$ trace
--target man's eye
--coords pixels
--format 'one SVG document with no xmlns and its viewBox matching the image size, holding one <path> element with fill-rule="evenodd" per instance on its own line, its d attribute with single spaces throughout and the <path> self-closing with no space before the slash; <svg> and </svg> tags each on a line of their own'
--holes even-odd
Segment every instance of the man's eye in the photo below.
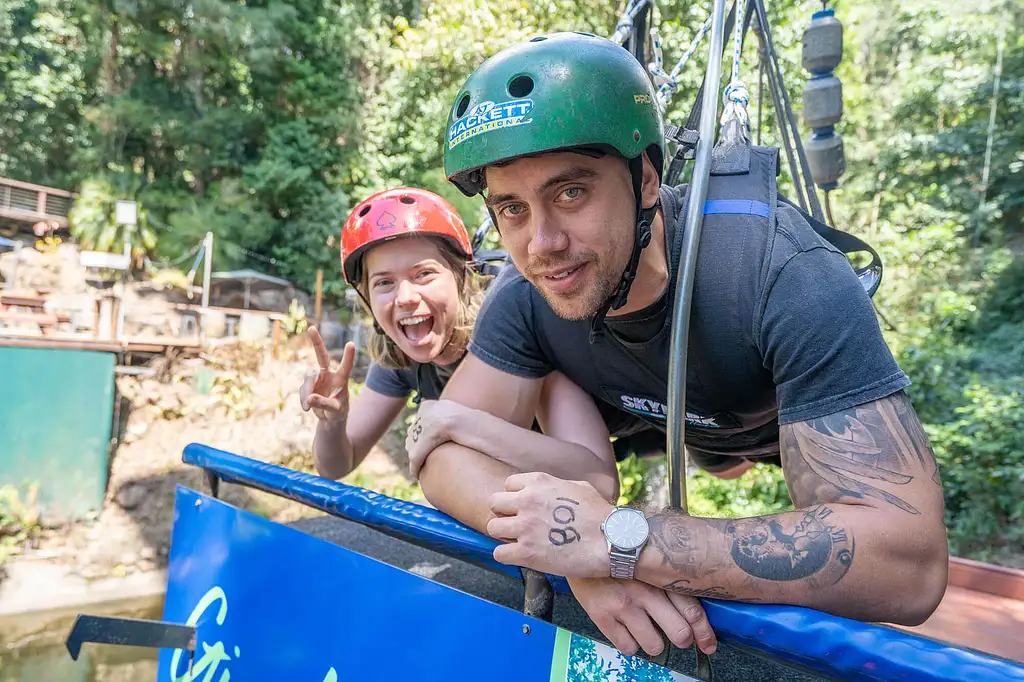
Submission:
<svg viewBox="0 0 1024 682">
<path fill-rule="evenodd" d="M 562 192 L 562 196 L 570 200 L 576 199 L 583 194 L 584 188 L 576 187 L 566 189 Z"/>
<path fill-rule="evenodd" d="M 506 206 L 501 209 L 501 213 L 507 217 L 515 217 L 521 215 L 525 211 L 525 207 L 520 204 L 511 204 Z"/>
</svg>

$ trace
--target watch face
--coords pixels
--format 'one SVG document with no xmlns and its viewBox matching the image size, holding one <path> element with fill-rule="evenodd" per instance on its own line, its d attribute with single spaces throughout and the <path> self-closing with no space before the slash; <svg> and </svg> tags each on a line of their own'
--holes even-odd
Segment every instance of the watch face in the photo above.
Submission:
<svg viewBox="0 0 1024 682">
<path fill-rule="evenodd" d="M 626 550 L 636 549 L 646 541 L 649 531 L 648 523 L 640 510 L 628 509 L 617 509 L 611 513 L 605 523 L 605 532 L 608 539 L 614 546 Z"/>
</svg>

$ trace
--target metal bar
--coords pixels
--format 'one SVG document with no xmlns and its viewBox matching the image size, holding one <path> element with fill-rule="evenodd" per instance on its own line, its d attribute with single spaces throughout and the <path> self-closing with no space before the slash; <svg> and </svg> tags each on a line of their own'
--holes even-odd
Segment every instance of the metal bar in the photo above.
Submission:
<svg viewBox="0 0 1024 682">
<path fill-rule="evenodd" d="M 804 212 L 808 212 L 808 206 L 789 135 L 789 131 L 783 120 L 782 104 L 780 100 L 776 72 L 770 67 L 767 72 L 773 108 L 778 125 L 783 147 L 785 151 L 792 179 L 797 200 Z M 760 39 L 767 55 L 767 48 L 763 34 L 761 32 Z"/>
<path fill-rule="evenodd" d="M 670 506 L 686 511 L 684 435 L 685 431 L 685 389 L 687 349 L 695 266 L 703 219 L 703 208 L 707 193 L 712 153 L 717 125 L 717 109 L 722 66 L 722 54 L 724 39 L 725 0 L 714 0 L 709 56 L 701 112 L 699 135 L 686 212 L 681 258 L 678 266 L 669 368 L 667 433 L 667 454 Z"/>
<path fill-rule="evenodd" d="M 147 647 L 166 649 L 179 649 L 194 652 L 196 643 L 196 627 L 187 625 L 150 620 L 89 615 L 81 613 L 76 619 L 66 640 L 66 647 L 72 659 L 77 660 L 83 644 L 87 642 L 95 643 Z"/>
<path fill-rule="evenodd" d="M 647 30 L 647 16 L 650 10 L 650 4 L 649 0 L 644 0 L 638 4 L 639 8 L 634 17 L 631 34 L 629 48 L 638 62 L 646 67 L 647 63 L 647 57 L 646 52 L 647 42 L 646 38 Z"/>
<path fill-rule="evenodd" d="M 823 221 L 824 217 L 821 205 L 812 180 L 803 145 L 799 134 L 799 130 L 785 86 L 782 72 L 776 53 L 762 0 L 752 0 L 756 5 L 763 38 L 766 42 L 770 64 L 777 72 L 777 80 L 778 90 L 781 95 L 784 115 L 790 124 L 798 159 L 799 159 L 808 201 L 813 217 Z"/>
</svg>

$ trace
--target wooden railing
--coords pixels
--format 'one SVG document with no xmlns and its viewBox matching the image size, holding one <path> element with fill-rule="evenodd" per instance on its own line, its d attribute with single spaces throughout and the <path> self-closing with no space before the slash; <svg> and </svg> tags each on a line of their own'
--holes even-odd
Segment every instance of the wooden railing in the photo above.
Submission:
<svg viewBox="0 0 1024 682">
<path fill-rule="evenodd" d="M 14 180 L 0 176 L 0 217 L 24 222 L 35 223 L 41 221 L 54 221 L 64 228 L 68 227 L 68 215 L 75 196 L 73 192 Z"/>
</svg>

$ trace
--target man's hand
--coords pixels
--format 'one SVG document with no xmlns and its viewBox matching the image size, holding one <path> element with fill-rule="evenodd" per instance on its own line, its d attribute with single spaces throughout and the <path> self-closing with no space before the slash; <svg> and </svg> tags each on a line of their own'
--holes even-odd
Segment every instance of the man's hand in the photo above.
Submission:
<svg viewBox="0 0 1024 682">
<path fill-rule="evenodd" d="M 496 561 L 571 578 L 596 578 L 608 576 L 610 571 L 607 543 L 599 527 L 613 508 L 589 482 L 565 481 L 545 473 L 535 472 L 511 475 L 505 481 L 505 492 L 494 493 L 489 500 L 489 507 L 496 516 L 487 523 L 487 532 L 491 537 L 508 542 L 495 548 L 493 555 Z"/>
<path fill-rule="evenodd" d="M 415 420 L 408 430 L 405 445 L 409 457 L 410 471 L 414 478 L 418 478 L 420 469 L 430 453 L 445 442 L 455 440 L 454 433 L 460 422 L 470 420 L 477 411 L 450 400 L 424 400 L 420 403 Z"/>
<path fill-rule="evenodd" d="M 619 651 L 627 655 L 635 655 L 641 648 L 651 656 L 660 654 L 664 648 L 664 642 L 655 625 L 664 632 L 672 643 L 681 648 L 689 647 L 695 639 L 699 648 L 707 654 L 713 654 L 717 647 L 717 640 L 701 604 L 697 599 L 668 592 L 637 581 L 598 578 L 594 579 L 569 579 L 569 584 L 575 597 L 594 623 Z"/>
<path fill-rule="evenodd" d="M 308 334 L 318 361 L 318 370 L 307 374 L 300 389 L 300 404 L 304 411 L 312 410 L 319 420 L 344 423 L 347 418 L 349 409 L 349 379 L 354 363 L 355 346 L 351 342 L 346 344 L 341 365 L 337 370 L 330 370 L 331 361 L 321 336 L 315 327 L 309 327 Z"/>
</svg>

